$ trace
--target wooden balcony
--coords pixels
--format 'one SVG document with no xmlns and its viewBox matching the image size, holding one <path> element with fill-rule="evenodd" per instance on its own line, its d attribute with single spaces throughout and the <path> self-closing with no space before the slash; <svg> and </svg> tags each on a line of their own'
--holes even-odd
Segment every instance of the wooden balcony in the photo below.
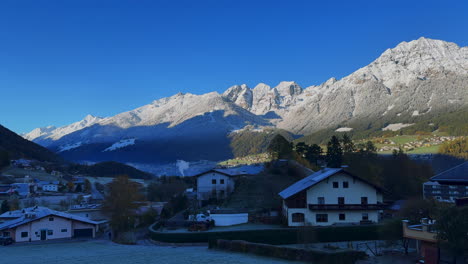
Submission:
<svg viewBox="0 0 468 264">
<path fill-rule="evenodd" d="M 308 207 L 311 210 L 333 210 L 337 211 L 342 210 L 383 210 L 385 206 L 384 204 L 309 204 Z"/>
</svg>

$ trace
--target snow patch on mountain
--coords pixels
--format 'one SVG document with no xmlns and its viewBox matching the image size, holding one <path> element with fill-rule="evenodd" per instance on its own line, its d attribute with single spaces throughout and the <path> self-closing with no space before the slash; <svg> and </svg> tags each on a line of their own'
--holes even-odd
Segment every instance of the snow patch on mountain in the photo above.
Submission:
<svg viewBox="0 0 468 264">
<path fill-rule="evenodd" d="M 348 132 L 353 130 L 353 128 L 346 127 L 342 127 L 337 129 L 336 128 L 335 132 Z"/>
<path fill-rule="evenodd" d="M 394 124 L 390 124 L 383 128 L 381 129 L 384 131 L 399 131 L 400 129 L 414 125 L 413 123 L 409 124 L 401 123 L 396 123 Z"/>
<path fill-rule="evenodd" d="M 109 147 L 102 151 L 104 152 L 108 151 L 112 151 L 123 148 L 128 146 L 136 144 L 135 143 L 136 138 L 131 138 L 133 139 L 124 139 L 117 142 L 113 144 Z"/>
<path fill-rule="evenodd" d="M 78 148 L 81 146 L 82 146 L 82 142 L 78 142 L 71 144 L 67 144 L 59 147 L 58 153 L 62 152 L 67 151 Z"/>
</svg>

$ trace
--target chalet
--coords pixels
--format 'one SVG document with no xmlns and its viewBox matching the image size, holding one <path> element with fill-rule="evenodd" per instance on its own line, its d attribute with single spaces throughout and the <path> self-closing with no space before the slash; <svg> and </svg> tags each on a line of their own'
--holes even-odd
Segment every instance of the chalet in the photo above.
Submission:
<svg viewBox="0 0 468 264">
<path fill-rule="evenodd" d="M 99 223 L 85 218 L 57 211 L 44 207 L 38 207 L 37 206 L 19 210 L 7 212 L 1 215 L 0 218 L 8 220 L 0 224 L 0 235 L 12 237 L 15 242 L 26 242 L 46 240 L 85 237 L 95 237 Z"/>
<path fill-rule="evenodd" d="M 430 181 L 423 183 L 423 192 L 424 198 L 433 198 L 437 200 L 446 202 L 450 202 L 454 203 L 458 199 L 468 197 L 468 161 L 459 165 L 447 170 L 440 173 L 431 178 Z"/>
<path fill-rule="evenodd" d="M 382 189 L 340 168 L 325 168 L 306 177 L 290 186 L 279 193 L 283 201 L 283 214 L 288 222 L 288 226 L 318 225 L 323 226 L 337 224 L 371 223 L 379 221 L 383 208 L 383 200 Z"/>
<path fill-rule="evenodd" d="M 197 178 L 197 199 L 201 201 L 207 200 L 214 197 L 219 198 L 225 198 L 234 190 L 235 184 L 235 178 L 251 175 L 258 174 L 263 170 L 263 166 L 240 166 L 242 167 L 222 168 L 217 168 L 195 175 Z"/>
</svg>

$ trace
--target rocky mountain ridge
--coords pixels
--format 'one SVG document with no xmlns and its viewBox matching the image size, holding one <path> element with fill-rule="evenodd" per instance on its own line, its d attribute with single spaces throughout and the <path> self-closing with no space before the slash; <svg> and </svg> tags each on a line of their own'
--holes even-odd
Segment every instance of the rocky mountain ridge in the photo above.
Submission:
<svg viewBox="0 0 468 264">
<path fill-rule="evenodd" d="M 51 127 L 36 129 L 25 135 L 25 138 L 55 150 L 64 145 L 77 147 L 66 150 L 71 151 L 89 144 L 105 144 L 110 145 L 123 139 L 136 139 L 136 145 L 140 141 L 159 141 L 177 137 L 197 140 L 212 135 L 221 140 L 232 132 L 247 128 L 276 128 L 283 129 L 298 135 L 304 135 L 326 128 L 337 128 L 358 120 L 383 120 L 388 123 L 401 122 L 405 119 L 455 110 L 468 105 L 468 47 L 460 47 L 454 43 L 424 38 L 408 42 L 402 42 L 394 48 L 388 49 L 379 57 L 368 65 L 339 80 L 332 78 L 319 85 L 303 88 L 294 82 L 282 82 L 274 87 L 261 83 L 250 89 L 246 84 L 230 86 L 222 95 L 216 92 L 199 95 L 180 93 L 170 97 L 160 99 L 142 107 L 107 118 L 88 116 L 83 120 L 60 128 Z"/>
</svg>

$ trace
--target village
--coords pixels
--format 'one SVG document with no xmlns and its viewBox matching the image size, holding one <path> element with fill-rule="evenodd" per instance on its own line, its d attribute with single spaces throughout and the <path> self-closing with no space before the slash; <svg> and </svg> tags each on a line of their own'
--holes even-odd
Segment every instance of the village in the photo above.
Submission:
<svg viewBox="0 0 468 264">
<path fill-rule="evenodd" d="M 351 171 L 346 164 L 332 165 L 333 159 L 318 161 L 319 169 L 312 170 L 300 156 L 278 144 L 277 149 L 270 154 L 249 160 L 248 164 L 238 164 L 243 159 L 221 163 L 213 168 L 190 177 L 163 177 L 147 179 L 134 179 L 123 176 L 113 178 L 71 174 L 48 169 L 47 165 L 30 160 L 12 160 L 10 166 L 2 171 L 0 190 L 1 199 L 0 230 L 2 235 L 0 242 L 4 244 L 24 245 L 60 241 L 90 243 L 94 241 L 151 246 L 180 244 L 197 245 L 208 243 L 209 248 L 234 252 L 249 252 L 260 255 L 295 261 L 309 261 L 313 259 L 330 259 L 346 257 L 347 261 L 338 263 L 366 263 L 365 258 L 378 259 L 390 256 L 401 258 L 402 263 L 408 263 L 419 258 L 431 264 L 431 259 L 445 259 L 449 254 L 440 250 L 434 220 L 425 215 L 406 214 L 408 210 L 415 210 L 412 200 L 396 200 L 389 190 L 370 181 L 364 176 Z M 467 203 L 468 190 L 467 161 L 436 175 L 421 184 L 417 207 L 433 201 L 461 206 Z M 118 220 L 114 210 L 120 210 L 115 190 L 124 191 L 129 200 L 134 199 L 121 214 L 128 215 L 129 219 Z M 359 154 L 363 149 L 347 155 L 374 155 L 370 153 Z M 245 240 L 241 246 L 230 240 Z M 442 141 L 453 140 L 445 137 L 436 139 Z M 271 160 L 264 163 L 263 157 L 267 157 Z M 125 226 L 120 231 L 115 225 Z"/>
</svg>

